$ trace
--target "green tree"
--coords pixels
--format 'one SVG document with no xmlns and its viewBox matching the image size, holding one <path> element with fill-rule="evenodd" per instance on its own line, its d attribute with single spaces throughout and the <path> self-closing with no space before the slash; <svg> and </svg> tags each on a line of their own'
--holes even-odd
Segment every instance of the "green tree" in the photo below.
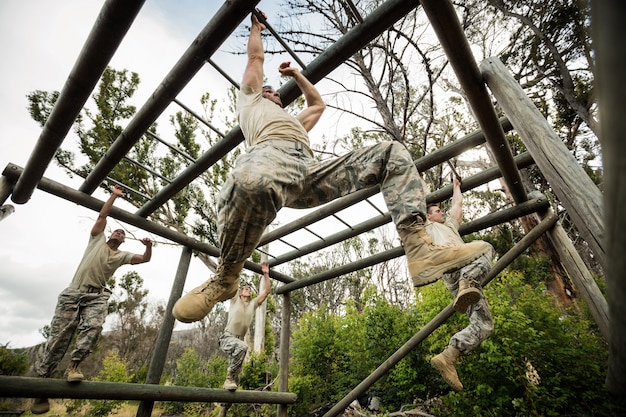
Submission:
<svg viewBox="0 0 626 417">
<path fill-rule="evenodd" d="M 533 278 L 532 265 L 542 265 L 538 262 L 527 264 L 532 267 L 524 271 L 503 272 L 484 289 L 494 320 L 494 333 L 470 354 L 462 357 L 455 366 L 465 387 L 463 392 L 452 392 L 441 378 L 432 379 L 428 395 L 439 400 L 430 411 L 437 415 L 448 416 L 469 414 L 479 416 L 506 415 L 542 416 L 557 415 L 620 415 L 624 409 L 619 400 L 610 397 L 604 388 L 604 383 L 607 354 L 606 344 L 594 329 L 593 325 L 576 311 L 555 304 L 551 297 L 547 297 L 543 284 Z M 441 282 L 422 289 L 419 307 L 424 324 L 453 299 Z M 431 356 L 441 351 L 455 332 L 469 324 L 465 315 L 455 314 L 429 337 Z"/>
<path fill-rule="evenodd" d="M 140 275 L 132 271 L 123 275 L 121 279 L 116 283 L 114 278 L 109 283 L 109 287 L 114 291 L 108 306 L 110 316 L 114 316 L 115 320 L 111 332 L 107 334 L 106 344 L 117 351 L 119 355 L 132 365 L 135 373 L 141 368 L 147 366 L 162 316 L 157 308 L 156 314 L 151 317 L 151 313 L 155 313 L 151 308 L 147 300 L 148 290 L 144 288 L 144 282 Z"/>
<path fill-rule="evenodd" d="M 28 357 L 26 353 L 22 351 L 10 349 L 9 346 L 9 342 L 4 345 L 0 345 L 0 374 L 5 375 L 21 375 L 25 373 L 28 368 Z"/>
</svg>

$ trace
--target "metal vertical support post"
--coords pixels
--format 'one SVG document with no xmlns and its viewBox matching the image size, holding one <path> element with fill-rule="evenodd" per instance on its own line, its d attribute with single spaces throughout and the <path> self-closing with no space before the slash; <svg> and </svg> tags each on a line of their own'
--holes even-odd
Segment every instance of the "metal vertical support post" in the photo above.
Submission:
<svg viewBox="0 0 626 417">
<path fill-rule="evenodd" d="M 290 292 L 283 294 L 283 306 L 281 319 L 280 352 L 279 364 L 280 368 L 279 373 L 279 392 L 288 392 L 289 359 L 290 326 L 291 310 L 291 301 Z M 288 408 L 286 404 L 279 404 L 277 414 L 278 417 L 287 417 Z"/>
<path fill-rule="evenodd" d="M 163 322 L 158 334 L 154 351 L 150 363 L 146 380 L 146 384 L 158 384 L 162 374 L 175 322 L 172 312 L 175 303 L 181 296 L 185 283 L 191 259 L 192 251 L 189 247 L 183 247 L 176 274 L 166 309 Z M 139 406 L 136 417 L 150 417 L 154 405 L 154 401 L 142 401 Z"/>
</svg>

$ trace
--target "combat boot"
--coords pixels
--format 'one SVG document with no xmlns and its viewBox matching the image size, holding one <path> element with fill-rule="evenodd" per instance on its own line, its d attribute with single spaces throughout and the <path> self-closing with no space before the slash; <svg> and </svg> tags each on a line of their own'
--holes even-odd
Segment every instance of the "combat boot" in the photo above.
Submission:
<svg viewBox="0 0 626 417">
<path fill-rule="evenodd" d="M 473 283 L 466 279 L 459 279 L 459 285 L 457 294 L 454 301 L 453 306 L 455 310 L 461 313 L 465 313 L 470 305 L 474 305 L 480 300 L 481 296 L 481 292 L 471 284 Z"/>
<path fill-rule="evenodd" d="M 423 223 L 417 221 L 410 225 L 398 227 L 398 232 L 403 244 L 408 266 L 413 282 L 416 287 L 422 286 L 436 281 L 442 277 L 444 273 L 453 272 L 467 265 L 484 254 L 488 253 L 493 250 L 489 243 L 482 241 L 475 241 L 458 245 L 450 245 L 442 246 L 433 244 L 431 239 L 426 232 Z"/>
<path fill-rule="evenodd" d="M 223 385 L 223 388 L 227 390 L 234 391 L 237 389 L 238 385 L 236 381 L 237 378 L 233 377 L 229 372 Z"/>
<path fill-rule="evenodd" d="M 174 317 L 181 322 L 189 323 L 201 320 L 208 314 L 216 303 L 230 299 L 237 293 L 239 284 L 239 275 L 245 261 L 234 263 L 228 263 L 220 260 L 217 270 L 214 276 L 199 286 L 193 289 L 176 302 L 172 312 Z"/>
<path fill-rule="evenodd" d="M 431 366 L 438 370 L 444 379 L 455 391 L 463 391 L 463 386 L 458 377 L 454 364 L 460 355 L 462 353 L 457 349 L 449 345 L 443 350 L 443 352 L 435 356 L 431 360 Z"/>
<path fill-rule="evenodd" d="M 72 360 L 65 372 L 65 375 L 68 382 L 81 382 L 84 378 L 84 376 L 79 367 L 80 361 L 78 361 Z"/>
<path fill-rule="evenodd" d="M 50 408 L 49 400 L 46 398 L 37 398 L 39 399 L 34 399 L 33 403 L 31 406 L 30 410 L 32 414 L 43 414 L 48 412 Z"/>
</svg>

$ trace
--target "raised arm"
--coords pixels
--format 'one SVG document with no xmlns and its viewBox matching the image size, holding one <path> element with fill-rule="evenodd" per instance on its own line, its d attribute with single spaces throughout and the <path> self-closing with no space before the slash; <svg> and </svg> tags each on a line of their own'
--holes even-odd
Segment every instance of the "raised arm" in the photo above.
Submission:
<svg viewBox="0 0 626 417">
<path fill-rule="evenodd" d="M 132 265 L 148 262 L 150 261 L 152 254 L 152 240 L 148 238 L 144 238 L 140 240 L 145 246 L 145 250 L 143 254 L 134 254 L 131 260 Z"/>
<path fill-rule="evenodd" d="M 269 294 L 270 292 L 269 268 L 269 266 L 268 265 L 265 261 L 262 265 L 262 270 L 264 279 L 263 290 L 264 291 L 260 292 L 256 299 L 257 305 L 261 305 L 265 300 Z"/>
<path fill-rule="evenodd" d="M 123 195 L 123 188 L 117 185 L 113 189 L 111 194 L 109 198 L 103 205 L 99 213 L 98 217 L 91 230 L 91 235 L 94 236 L 98 235 L 104 232 L 107 222 L 107 218 L 110 213 L 112 207 L 117 197 Z"/>
<path fill-rule="evenodd" d="M 264 53 L 262 41 L 261 32 L 266 29 L 265 25 L 259 21 L 253 13 L 251 16 L 251 26 L 247 48 L 248 61 L 242 79 L 242 84 L 247 85 L 256 90 L 261 89 L 264 77 L 263 67 L 264 61 Z M 257 9 L 257 11 L 265 17 L 264 13 Z"/>
<path fill-rule="evenodd" d="M 303 94 L 307 103 L 307 107 L 298 116 L 298 118 L 308 132 L 316 125 L 326 107 L 326 106 L 321 96 L 315 86 L 296 68 L 290 66 L 291 62 L 284 62 L 280 64 L 279 71 L 283 76 L 289 76 L 293 78 Z"/>
<path fill-rule="evenodd" d="M 461 190 L 461 181 L 458 177 L 454 176 L 453 185 L 453 193 L 451 201 L 450 217 L 454 220 L 460 225 L 462 222 L 462 215 L 463 217 L 462 208 L 462 204 L 463 198 Z"/>
</svg>

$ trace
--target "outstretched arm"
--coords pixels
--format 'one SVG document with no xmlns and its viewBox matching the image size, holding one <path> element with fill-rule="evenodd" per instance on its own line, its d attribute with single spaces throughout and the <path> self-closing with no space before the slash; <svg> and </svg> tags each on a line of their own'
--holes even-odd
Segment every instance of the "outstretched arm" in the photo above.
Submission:
<svg viewBox="0 0 626 417">
<path fill-rule="evenodd" d="M 144 238 L 140 240 L 145 246 L 145 250 L 143 254 L 134 254 L 131 260 L 131 264 L 135 265 L 136 264 L 144 263 L 150 261 L 152 253 L 152 240 L 148 238 Z"/>
<path fill-rule="evenodd" d="M 302 92 L 307 102 L 307 107 L 298 116 L 298 118 L 308 132 L 314 127 L 319 120 L 326 106 L 321 96 L 315 86 L 296 68 L 290 66 L 291 62 L 282 62 L 279 67 L 279 72 L 284 76 L 288 76 L 292 77 Z"/>
<path fill-rule="evenodd" d="M 115 185 L 109 198 L 103 205 L 99 213 L 98 217 L 91 230 L 91 236 L 96 236 L 104 232 L 107 222 L 107 218 L 110 212 L 116 198 L 123 195 L 123 188 L 117 185 Z"/>
<path fill-rule="evenodd" d="M 262 265 L 262 270 L 264 279 L 263 290 L 264 291 L 260 292 L 256 299 L 257 303 L 257 305 L 261 305 L 265 300 L 269 294 L 270 292 L 269 268 L 268 264 L 265 261 Z"/>
<path fill-rule="evenodd" d="M 242 80 L 242 84 L 247 85 L 256 90 L 261 89 L 263 82 L 264 74 L 263 69 L 264 57 L 264 53 L 262 41 L 261 32 L 266 29 L 265 25 L 259 21 L 253 13 L 251 16 L 251 26 L 249 38 L 247 46 L 247 51 L 248 59 Z M 257 11 L 265 17 L 264 13 L 257 9 Z"/>
<path fill-rule="evenodd" d="M 458 177 L 454 176 L 453 185 L 453 193 L 451 202 L 450 217 L 454 220 L 460 225 L 462 221 L 462 215 L 463 217 L 462 208 L 462 204 L 463 198 L 461 190 L 461 181 Z"/>
</svg>

